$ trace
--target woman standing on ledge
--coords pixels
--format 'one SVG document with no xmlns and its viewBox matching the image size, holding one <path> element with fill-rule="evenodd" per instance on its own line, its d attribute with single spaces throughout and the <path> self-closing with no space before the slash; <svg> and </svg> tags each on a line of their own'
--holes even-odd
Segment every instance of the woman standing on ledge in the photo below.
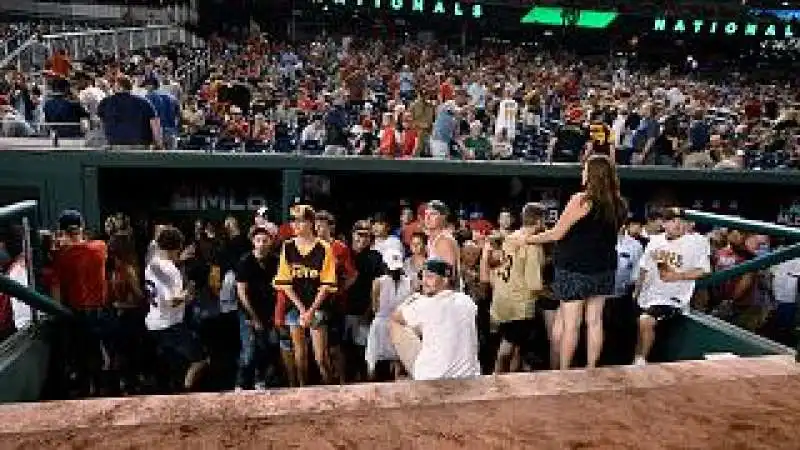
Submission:
<svg viewBox="0 0 800 450">
<path fill-rule="evenodd" d="M 627 208 L 620 195 L 619 182 L 613 163 L 606 155 L 592 155 L 584 164 L 582 174 L 583 190 L 572 196 L 554 227 L 526 239 L 526 244 L 541 244 L 556 242 L 553 260 L 555 272 L 553 290 L 556 299 L 560 301 L 560 308 L 553 332 L 552 344 L 560 347 L 559 356 L 561 370 L 569 368 L 578 342 L 582 320 L 585 316 L 587 327 L 587 367 L 595 367 L 601 354 L 603 343 L 603 310 L 605 297 L 612 295 L 617 257 L 615 248 L 618 232 L 627 215 Z"/>
</svg>

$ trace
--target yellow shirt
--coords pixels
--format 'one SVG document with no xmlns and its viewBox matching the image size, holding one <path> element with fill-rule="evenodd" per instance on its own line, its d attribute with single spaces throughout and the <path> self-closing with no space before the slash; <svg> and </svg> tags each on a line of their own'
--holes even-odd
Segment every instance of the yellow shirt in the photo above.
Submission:
<svg viewBox="0 0 800 450">
<path fill-rule="evenodd" d="M 490 309 L 490 316 L 493 324 L 533 318 L 535 301 L 543 288 L 542 275 L 542 268 L 544 264 L 544 253 L 541 246 L 535 245 L 514 246 L 506 242 L 503 246 L 504 258 L 503 263 L 490 272 L 490 282 L 492 286 L 492 303 Z"/>
</svg>

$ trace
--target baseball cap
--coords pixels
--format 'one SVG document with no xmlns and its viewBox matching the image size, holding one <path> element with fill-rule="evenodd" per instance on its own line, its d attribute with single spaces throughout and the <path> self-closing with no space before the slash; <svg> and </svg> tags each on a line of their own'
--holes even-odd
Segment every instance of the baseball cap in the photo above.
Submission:
<svg viewBox="0 0 800 450">
<path fill-rule="evenodd" d="M 58 220 L 58 227 L 60 231 L 70 231 L 72 232 L 80 230 L 83 226 L 84 222 L 82 214 L 77 210 L 73 209 L 69 209 L 62 212 Z"/>
<path fill-rule="evenodd" d="M 670 221 L 677 218 L 681 218 L 681 212 L 679 208 L 663 208 L 661 215 L 662 220 L 666 221 Z"/>
<path fill-rule="evenodd" d="M 402 252 L 395 249 L 389 249 L 383 256 L 383 260 L 389 270 L 392 271 L 401 270 L 404 264 Z"/>
<path fill-rule="evenodd" d="M 256 210 L 255 216 L 266 220 L 268 219 L 269 208 L 265 206 L 262 206 Z"/>
<path fill-rule="evenodd" d="M 366 234 L 368 235 L 372 233 L 369 221 L 363 220 L 358 220 L 354 225 L 353 229 L 353 233 L 358 234 Z"/>
<path fill-rule="evenodd" d="M 315 220 L 316 212 L 311 206 L 303 204 L 299 204 L 293 206 L 290 212 L 291 216 L 295 219 L 301 219 L 307 221 L 313 222 Z"/>
<path fill-rule="evenodd" d="M 424 270 L 431 272 L 442 277 L 448 278 L 452 276 L 452 266 L 447 262 L 442 259 L 438 258 L 430 258 L 425 262 L 424 266 Z"/>
<path fill-rule="evenodd" d="M 437 200 L 432 200 L 427 203 L 427 208 L 438 212 L 443 215 L 449 215 L 449 209 L 445 203 L 441 201 Z"/>
<path fill-rule="evenodd" d="M 253 226 L 250 230 L 249 235 L 251 239 L 255 236 L 261 234 L 265 234 L 274 237 L 278 235 L 279 229 L 277 225 L 268 221 L 267 223 L 261 226 Z"/>
</svg>

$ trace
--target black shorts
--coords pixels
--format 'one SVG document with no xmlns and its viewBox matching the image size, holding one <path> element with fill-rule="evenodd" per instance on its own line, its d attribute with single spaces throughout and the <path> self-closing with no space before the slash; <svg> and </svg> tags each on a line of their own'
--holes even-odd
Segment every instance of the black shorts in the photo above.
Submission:
<svg viewBox="0 0 800 450">
<path fill-rule="evenodd" d="M 536 304 L 538 309 L 542 311 L 553 311 L 557 310 L 560 306 L 560 302 L 551 296 L 545 296 L 547 297 L 542 297 L 537 300 Z"/>
<path fill-rule="evenodd" d="M 339 312 L 331 312 L 327 323 L 328 343 L 329 346 L 339 346 L 342 344 L 345 327 L 344 315 Z"/>
<path fill-rule="evenodd" d="M 527 343 L 533 332 L 534 320 L 525 319 L 523 320 L 516 320 L 508 322 L 503 322 L 498 325 L 498 335 L 504 340 L 514 345 L 521 346 Z"/>
<path fill-rule="evenodd" d="M 203 361 L 204 357 L 202 345 L 197 335 L 186 326 L 184 322 L 165 329 L 151 331 L 156 343 L 158 349 L 160 353 L 169 357 L 175 357 L 182 358 L 185 363 L 193 363 Z"/>
<path fill-rule="evenodd" d="M 554 281 L 552 285 L 553 297 L 563 302 L 578 301 L 582 301 L 592 297 L 602 296 L 605 297 L 612 295 L 614 286 L 615 271 L 600 272 L 591 274 L 586 274 L 555 268 Z"/>
<path fill-rule="evenodd" d="M 657 323 L 666 323 L 681 315 L 681 310 L 677 307 L 666 305 L 653 305 L 646 308 L 639 308 L 639 316 L 643 315 L 647 315 L 655 319 Z"/>
</svg>

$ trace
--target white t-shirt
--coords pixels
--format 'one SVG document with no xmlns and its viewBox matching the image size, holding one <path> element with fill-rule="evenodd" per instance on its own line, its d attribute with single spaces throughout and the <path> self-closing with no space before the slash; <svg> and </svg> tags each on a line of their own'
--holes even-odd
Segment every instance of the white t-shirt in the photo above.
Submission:
<svg viewBox="0 0 800 450">
<path fill-rule="evenodd" d="M 800 276 L 800 258 L 795 258 L 774 266 L 768 269 L 773 277 L 772 284 L 774 298 L 777 303 L 783 303 L 787 304 L 796 302 L 798 294 L 798 276 Z"/>
<path fill-rule="evenodd" d="M 11 305 L 14 323 L 17 330 L 20 330 L 26 327 L 31 323 L 33 318 L 32 313 L 32 308 L 16 298 L 12 297 L 11 299 Z M 16 260 L 9 268 L 7 275 L 10 279 L 24 286 L 29 286 L 27 271 L 24 264 Z"/>
<path fill-rule="evenodd" d="M 673 270 L 679 273 L 684 273 L 694 270 L 701 269 L 706 272 L 711 272 L 710 260 L 697 238 L 690 235 L 685 235 L 677 239 L 667 240 L 664 234 L 652 236 L 640 261 L 640 270 L 646 270 L 646 277 L 638 299 L 639 307 L 646 308 L 655 305 L 663 305 L 672 306 L 687 310 L 694 291 L 695 281 L 683 281 L 665 282 L 661 280 L 657 265 L 663 263 Z"/>
<path fill-rule="evenodd" d="M 616 248 L 617 254 L 617 268 L 615 278 L 615 295 L 624 295 L 627 289 L 637 281 L 638 273 L 635 269 L 639 266 L 639 261 L 643 253 L 643 248 L 641 243 L 630 235 L 625 234 L 619 236 Z"/>
<path fill-rule="evenodd" d="M 500 102 L 498 113 L 495 124 L 495 135 L 500 136 L 503 128 L 507 129 L 507 134 L 510 140 L 514 139 L 516 133 L 516 129 L 518 110 L 518 106 L 516 101 L 512 99 L 505 99 Z"/>
<path fill-rule="evenodd" d="M 443 291 L 433 296 L 420 296 L 417 300 L 402 306 L 400 310 L 408 326 L 419 330 L 423 337 L 420 351 L 414 363 L 413 380 L 430 380 L 455 379 L 476 377 L 480 375 L 480 365 L 478 359 L 478 339 L 476 325 L 477 306 L 470 297 L 462 293 L 450 291 Z"/>
<path fill-rule="evenodd" d="M 172 305 L 171 299 L 180 296 L 184 289 L 183 276 L 172 261 L 156 256 L 150 261 L 145 270 L 144 276 L 146 293 L 150 304 L 150 309 L 145 319 L 145 323 L 148 330 L 162 330 L 183 322 L 185 311 L 185 304 Z"/>
<path fill-rule="evenodd" d="M 400 253 L 401 255 L 405 254 L 405 249 L 400 239 L 391 235 L 382 239 L 376 238 L 372 248 L 380 253 L 385 262 L 389 256 L 393 254 Z"/>
</svg>

